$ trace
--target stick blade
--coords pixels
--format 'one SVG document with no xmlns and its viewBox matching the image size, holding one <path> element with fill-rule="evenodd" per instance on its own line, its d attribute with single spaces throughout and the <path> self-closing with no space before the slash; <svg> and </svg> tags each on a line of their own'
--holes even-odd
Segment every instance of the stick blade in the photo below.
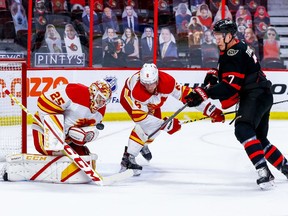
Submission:
<svg viewBox="0 0 288 216">
<path fill-rule="evenodd" d="M 102 183 L 103 181 L 103 186 L 111 185 L 118 182 L 125 180 L 133 176 L 134 174 L 133 170 L 132 169 L 128 169 L 123 172 L 119 173 L 117 173 L 115 174 L 110 176 L 104 177 L 103 178 Z"/>
</svg>

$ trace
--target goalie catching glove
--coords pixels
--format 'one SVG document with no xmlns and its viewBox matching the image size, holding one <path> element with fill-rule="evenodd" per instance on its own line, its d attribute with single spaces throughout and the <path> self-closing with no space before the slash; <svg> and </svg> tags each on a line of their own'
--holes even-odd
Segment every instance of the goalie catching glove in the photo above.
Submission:
<svg viewBox="0 0 288 216">
<path fill-rule="evenodd" d="M 170 121 L 164 126 L 163 126 L 162 130 L 166 131 L 167 133 L 171 135 L 172 134 L 180 130 L 181 129 L 181 125 L 179 120 L 175 118 Z M 166 117 L 162 120 L 166 121 L 168 118 Z"/>
<path fill-rule="evenodd" d="M 98 137 L 99 133 L 99 132 L 95 126 L 81 127 L 82 128 L 74 126 L 73 126 L 69 128 L 68 135 L 68 139 L 69 139 L 75 144 L 80 146 L 84 145 L 88 142 L 90 142 L 94 140 Z"/>
</svg>

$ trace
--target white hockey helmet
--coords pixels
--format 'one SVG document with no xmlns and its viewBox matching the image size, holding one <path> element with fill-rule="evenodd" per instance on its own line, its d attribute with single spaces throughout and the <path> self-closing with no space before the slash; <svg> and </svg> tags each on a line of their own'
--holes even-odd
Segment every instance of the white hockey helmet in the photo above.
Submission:
<svg viewBox="0 0 288 216">
<path fill-rule="evenodd" d="M 101 79 L 91 84 L 89 88 L 90 98 L 90 109 L 92 113 L 95 113 L 97 110 L 106 105 L 110 102 L 112 94 L 112 91 L 109 83 L 103 79 Z"/>
<path fill-rule="evenodd" d="M 158 69 L 156 65 L 152 63 L 145 63 L 142 67 L 140 71 L 140 82 L 143 84 L 151 84 L 157 82 L 159 78 L 158 73 Z"/>
</svg>

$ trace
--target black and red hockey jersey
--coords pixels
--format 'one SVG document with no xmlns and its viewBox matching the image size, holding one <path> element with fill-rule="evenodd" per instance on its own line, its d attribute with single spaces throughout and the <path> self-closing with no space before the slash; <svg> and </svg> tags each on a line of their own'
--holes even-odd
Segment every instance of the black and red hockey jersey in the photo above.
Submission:
<svg viewBox="0 0 288 216">
<path fill-rule="evenodd" d="M 256 83 L 260 80 L 266 79 L 265 76 L 261 70 L 261 68 L 257 58 L 253 51 L 245 42 L 241 42 L 237 40 L 237 43 L 227 50 L 225 52 L 221 52 L 218 63 L 218 79 L 219 83 L 213 86 L 207 90 L 209 97 L 213 99 L 219 99 L 222 105 L 222 109 L 227 109 L 235 104 L 239 101 L 239 97 L 242 91 L 250 84 Z"/>
</svg>

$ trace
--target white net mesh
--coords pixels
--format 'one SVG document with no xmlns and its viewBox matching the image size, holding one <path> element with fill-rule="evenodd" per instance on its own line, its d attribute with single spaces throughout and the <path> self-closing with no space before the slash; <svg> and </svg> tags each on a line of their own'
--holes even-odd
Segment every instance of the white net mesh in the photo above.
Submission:
<svg viewBox="0 0 288 216">
<path fill-rule="evenodd" d="M 21 101 L 22 99 L 22 62 L 5 62 L 0 60 L 0 85 L 1 89 L 0 96 L 0 161 L 4 161 L 7 154 L 22 153 L 22 142 L 23 144 L 22 135 L 22 111 L 20 107 L 7 95 L 3 91 L 3 87 L 9 89 L 11 93 L 15 96 Z"/>
</svg>

